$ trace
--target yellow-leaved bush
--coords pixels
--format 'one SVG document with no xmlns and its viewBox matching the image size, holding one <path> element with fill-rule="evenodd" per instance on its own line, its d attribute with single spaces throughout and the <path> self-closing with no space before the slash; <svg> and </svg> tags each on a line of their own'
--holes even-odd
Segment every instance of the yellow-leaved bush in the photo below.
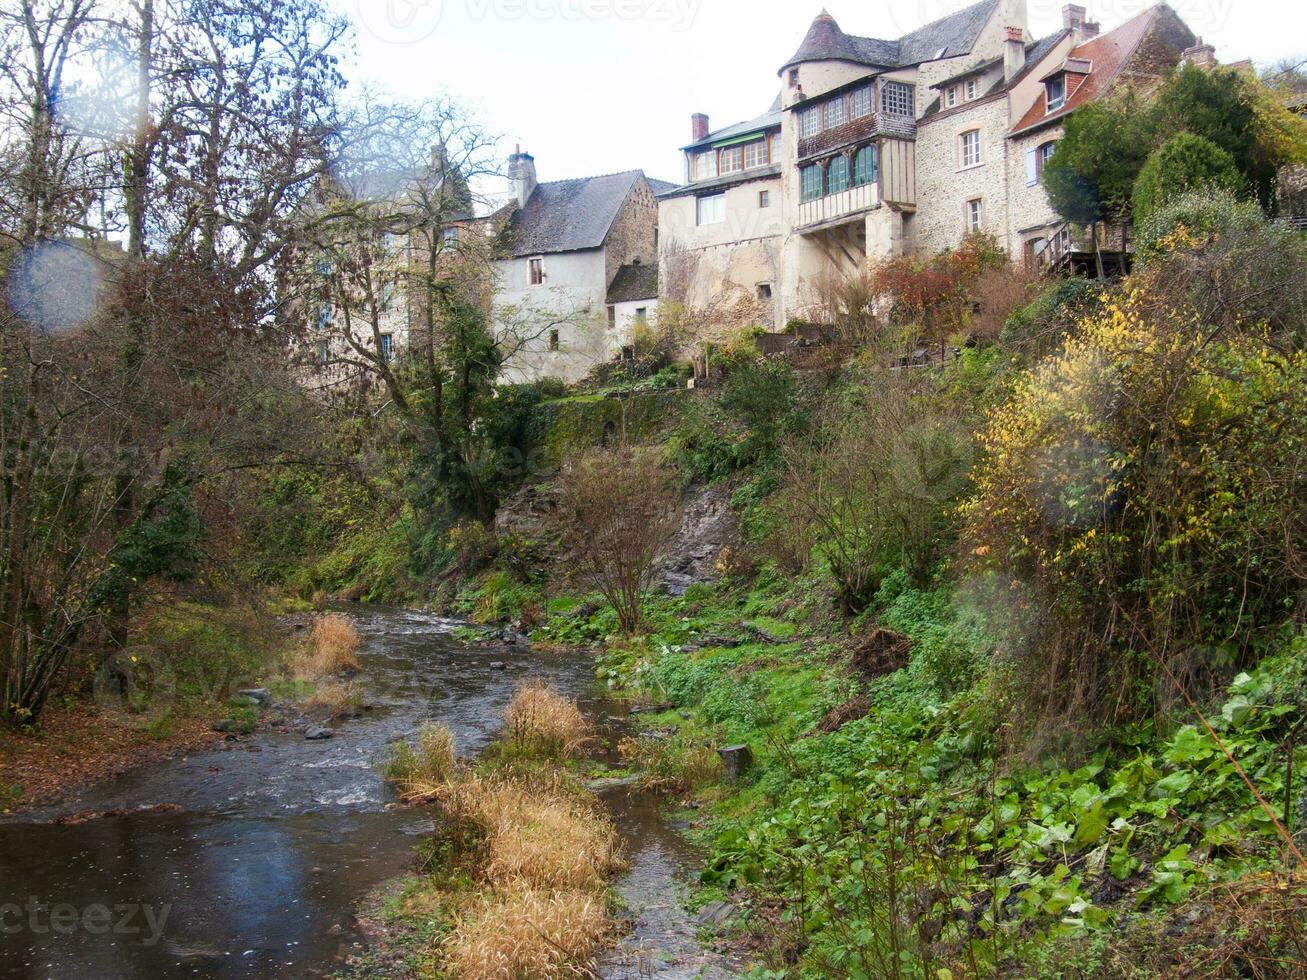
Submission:
<svg viewBox="0 0 1307 980">
<path fill-rule="evenodd" d="M 1307 361 L 1302 352 L 1275 351 L 1254 334 L 1212 331 L 1190 316 L 1163 308 L 1147 278 L 1137 277 L 1076 329 L 1062 348 L 1020 380 L 1011 397 L 992 412 L 981 439 L 985 455 L 962 513 L 973 568 L 1014 596 L 1011 607 L 1038 611 L 1037 628 L 1014 632 L 1000 654 L 1023 702 L 1047 717 L 1080 710 L 1111 720 L 1135 717 L 1164 706 L 1182 684 L 1204 689 L 1223 675 L 1254 660 L 1286 620 L 1303 584 L 1307 537 L 1303 512 L 1307 486 Z"/>
</svg>

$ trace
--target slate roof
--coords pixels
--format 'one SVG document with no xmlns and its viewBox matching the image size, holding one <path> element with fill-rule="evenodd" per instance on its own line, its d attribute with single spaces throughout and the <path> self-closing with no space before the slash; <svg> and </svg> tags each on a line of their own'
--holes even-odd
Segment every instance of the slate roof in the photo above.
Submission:
<svg viewBox="0 0 1307 980">
<path fill-rule="evenodd" d="M 656 299 L 658 295 L 658 269 L 656 264 L 633 263 L 621 266 L 608 288 L 607 301 L 610 304 Z"/>
<path fill-rule="evenodd" d="M 1026 58 L 1022 69 L 1007 82 L 1000 78 L 986 91 L 980 94 L 977 100 L 963 101 L 952 107 L 944 107 L 941 97 L 936 97 L 923 113 L 920 123 L 925 123 L 939 116 L 956 114 L 974 105 L 979 101 L 1001 93 L 1009 89 L 1025 76 L 1030 73 L 1069 32 L 1063 30 L 1026 44 Z M 1003 60 L 1001 58 L 974 67 L 935 84 L 932 88 L 939 89 L 975 73 L 992 67 Z"/>
<path fill-rule="evenodd" d="M 881 68 L 899 68 L 937 59 L 956 57 L 970 52 L 980 31 L 998 7 L 1000 0 L 982 1 L 917 29 L 896 40 L 861 37 L 845 34 L 825 10 L 814 20 L 795 55 L 782 66 L 780 72 L 803 62 L 835 60 Z"/>
<path fill-rule="evenodd" d="M 539 183 L 525 205 L 514 213 L 505 238 L 510 256 L 517 258 L 535 255 L 582 250 L 601 247 L 624 202 L 642 175 L 642 171 L 635 170 L 615 174 Z"/>
<path fill-rule="evenodd" d="M 1077 108 L 1104 96 L 1160 19 L 1167 16 L 1189 37 L 1194 36 L 1172 10 L 1164 2 L 1151 7 L 1112 30 L 1080 44 L 1068 53 L 1067 60 L 1081 59 L 1092 63 L 1092 71 L 1069 93 L 1063 106 L 1052 113 L 1047 112 L 1046 92 L 1040 92 L 1035 102 L 1011 130 L 1010 136 L 1061 119 Z"/>
<path fill-rule="evenodd" d="M 695 141 L 681 148 L 685 150 L 707 145 L 723 140 L 781 126 L 782 112 L 779 106 L 775 106 L 762 115 L 750 120 L 738 122 L 711 132 L 701 140 Z"/>
<path fill-rule="evenodd" d="M 782 166 L 778 163 L 755 167 L 711 178 L 706 178 L 683 185 L 674 186 L 669 190 L 662 192 L 658 195 L 661 200 L 699 194 L 705 191 L 729 187 L 761 179 L 773 179 L 781 174 Z"/>
</svg>

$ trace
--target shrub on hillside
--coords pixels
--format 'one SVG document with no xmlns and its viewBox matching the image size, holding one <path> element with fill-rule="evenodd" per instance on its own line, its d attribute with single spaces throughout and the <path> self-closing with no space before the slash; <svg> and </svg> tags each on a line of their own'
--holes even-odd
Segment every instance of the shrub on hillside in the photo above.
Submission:
<svg viewBox="0 0 1307 980">
<path fill-rule="evenodd" d="M 1271 331 L 1273 342 L 1283 348 L 1302 347 L 1307 334 L 1307 236 L 1285 223 L 1268 220 L 1254 202 L 1242 202 L 1229 193 L 1192 192 L 1176 198 L 1153 214 L 1139 229 L 1138 257 L 1149 277 L 1149 288 L 1164 306 L 1188 311 L 1214 331 L 1255 331 L 1265 327 Z"/>
<path fill-rule="evenodd" d="M 1288 615 L 1306 580 L 1307 522 L 1300 511 L 1307 492 L 1307 358 L 1300 352 L 1281 354 L 1249 336 L 1235 335 L 1215 344 L 1209 330 L 1186 315 L 1168 317 L 1138 281 L 1119 298 L 1085 321 L 1064 347 L 1021 381 L 1012 397 L 994 412 L 982 439 L 988 455 L 977 473 L 975 493 L 964 506 L 968 542 L 980 566 L 1011 583 L 1011 590 L 1048 607 L 1047 627 L 1037 642 L 1003 651 L 1030 701 L 1047 714 L 1080 708 L 1105 719 L 1139 717 L 1169 698 L 1171 676 L 1199 685 L 1254 660 Z"/>
</svg>

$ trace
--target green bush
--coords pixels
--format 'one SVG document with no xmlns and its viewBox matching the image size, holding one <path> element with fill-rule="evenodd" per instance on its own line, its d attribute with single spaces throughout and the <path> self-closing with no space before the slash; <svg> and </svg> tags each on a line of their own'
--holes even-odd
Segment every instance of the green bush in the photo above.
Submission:
<svg viewBox="0 0 1307 980">
<path fill-rule="evenodd" d="M 1182 132 L 1168 140 L 1148 158 L 1135 182 L 1133 193 L 1134 220 L 1143 224 L 1161 207 L 1182 194 L 1197 191 L 1208 193 L 1223 191 L 1238 195 L 1246 192 L 1246 184 L 1232 157 L 1211 141 L 1188 132 Z"/>
</svg>

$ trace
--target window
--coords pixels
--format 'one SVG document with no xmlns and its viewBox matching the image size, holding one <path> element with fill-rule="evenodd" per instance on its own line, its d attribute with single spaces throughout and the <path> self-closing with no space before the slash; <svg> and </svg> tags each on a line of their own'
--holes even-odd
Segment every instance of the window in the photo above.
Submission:
<svg viewBox="0 0 1307 980">
<path fill-rule="evenodd" d="M 825 104 L 826 120 L 826 129 L 832 129 L 842 125 L 847 121 L 847 105 L 845 99 L 841 96 L 830 100 Z"/>
<path fill-rule="evenodd" d="M 956 105 L 957 101 L 958 90 L 957 86 L 951 86 L 945 91 L 944 98 L 944 103 L 946 107 L 952 107 Z"/>
<path fill-rule="evenodd" d="M 913 85 L 893 81 L 883 83 L 881 95 L 881 107 L 883 112 L 893 115 L 910 116 L 915 116 L 915 95 Z"/>
<path fill-rule="evenodd" d="M 1033 186 L 1041 182 L 1045 166 L 1052 157 L 1056 146 L 1056 141 L 1049 141 L 1026 152 L 1026 186 Z"/>
<path fill-rule="evenodd" d="M 616 305 L 609 305 L 607 308 L 607 314 L 608 328 L 611 330 L 616 328 Z"/>
<path fill-rule="evenodd" d="M 392 362 L 394 357 L 394 349 L 393 334 L 380 334 L 380 352 L 383 362 L 388 364 Z"/>
<path fill-rule="evenodd" d="M 823 167 L 819 164 L 802 167 L 800 172 L 801 182 L 801 200 L 808 201 L 820 198 L 823 194 Z"/>
<path fill-rule="evenodd" d="M 860 118 L 870 115 L 873 110 L 872 85 L 867 85 L 853 90 L 851 97 L 851 118 Z"/>
<path fill-rule="evenodd" d="M 1051 140 L 1041 145 L 1038 149 L 1039 171 L 1042 180 L 1042 175 L 1044 168 L 1053 157 L 1056 147 L 1056 140 Z"/>
<path fill-rule="evenodd" d="M 725 220 L 725 193 L 696 198 L 697 224 L 701 226 L 719 223 Z"/>
<path fill-rule="evenodd" d="M 877 156 L 877 150 L 875 146 L 864 146 L 857 151 L 854 157 L 852 181 L 855 186 L 859 186 L 876 182 L 878 177 Z"/>
<path fill-rule="evenodd" d="M 717 161 L 717 152 L 714 150 L 711 150 L 701 153 L 697 156 L 696 179 L 706 179 L 718 176 Z"/>
<path fill-rule="evenodd" d="M 560 337 L 558 329 L 551 329 L 549 333 L 549 351 L 558 351 L 560 348 Z"/>
<path fill-rule="evenodd" d="M 749 143 L 744 146 L 744 165 L 746 169 L 762 166 L 768 163 L 767 143 L 765 139 Z"/>
<path fill-rule="evenodd" d="M 969 101 L 975 99 L 977 95 L 977 80 L 973 78 L 968 80 L 965 87 L 965 99 Z"/>
<path fill-rule="evenodd" d="M 1066 96 L 1066 75 L 1061 74 L 1046 82 L 1046 92 L 1047 112 L 1052 112 L 1058 110 L 1065 104 Z"/>
<path fill-rule="evenodd" d="M 799 68 L 791 68 L 789 71 L 789 84 L 791 88 L 799 86 Z"/>
<path fill-rule="evenodd" d="M 529 259 L 529 281 L 530 285 L 539 285 L 544 282 L 543 258 L 538 257 Z"/>
<path fill-rule="evenodd" d="M 774 163 L 781 161 L 782 150 L 781 135 L 778 131 L 771 136 L 770 156 L 770 160 Z"/>
<path fill-rule="evenodd" d="M 450 226 L 442 229 L 441 235 L 442 241 L 446 244 L 457 244 L 460 240 L 460 229 L 456 226 Z"/>
<path fill-rule="evenodd" d="M 831 158 L 827 168 L 827 194 L 833 194 L 846 190 L 849 185 L 849 167 L 848 158 L 842 154 Z"/>
<path fill-rule="evenodd" d="M 743 169 L 743 148 L 739 145 L 725 148 L 720 151 L 720 174 L 734 173 Z"/>
<path fill-rule="evenodd" d="M 978 198 L 966 201 L 966 231 L 969 233 L 979 232 L 983 226 L 983 215 L 982 200 Z"/>
<path fill-rule="evenodd" d="M 758 299 L 762 301 L 767 301 L 772 299 L 772 287 L 770 283 L 759 283 L 756 288 L 756 294 Z"/>
<path fill-rule="evenodd" d="M 318 350 L 317 354 L 319 364 L 324 366 L 328 364 L 330 360 L 330 349 L 329 342 L 325 340 L 321 340 L 318 344 Z"/>
<path fill-rule="evenodd" d="M 759 192 L 759 208 L 767 208 L 771 206 L 770 191 L 768 190 L 763 190 Z"/>
<path fill-rule="evenodd" d="M 324 328 L 330 326 L 333 321 L 333 311 L 330 304 L 323 302 L 320 307 L 318 317 L 318 328 Z"/>
<path fill-rule="evenodd" d="M 801 111 L 799 115 L 799 135 L 802 140 L 815 135 L 821 131 L 822 125 L 822 111 L 821 106 L 814 106 Z"/>
<path fill-rule="evenodd" d="M 981 163 L 980 130 L 971 130 L 961 134 L 959 138 L 960 142 L 960 163 L 963 168 L 975 166 Z"/>
<path fill-rule="evenodd" d="M 639 323 L 643 323 L 647 321 L 647 307 L 637 307 L 635 310 L 635 318 Z"/>
<path fill-rule="evenodd" d="M 393 306 L 395 291 L 395 284 L 392 282 L 386 282 L 381 285 L 379 292 L 379 310 L 383 312 L 390 311 Z"/>
</svg>

